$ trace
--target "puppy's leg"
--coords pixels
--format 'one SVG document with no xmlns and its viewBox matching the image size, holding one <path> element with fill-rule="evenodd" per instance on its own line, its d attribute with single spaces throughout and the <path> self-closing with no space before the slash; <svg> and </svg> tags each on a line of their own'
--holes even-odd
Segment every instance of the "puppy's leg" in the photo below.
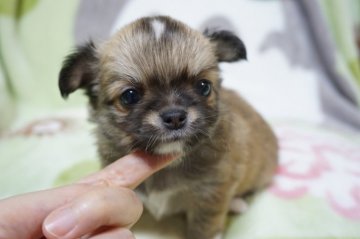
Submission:
<svg viewBox="0 0 360 239">
<path fill-rule="evenodd" d="M 212 196 L 207 195 L 205 196 L 200 194 L 200 193 L 193 198 L 192 206 L 187 213 L 187 234 L 186 239 L 221 239 L 223 232 L 226 219 L 228 213 L 229 205 L 231 198 L 228 192 L 224 192 L 223 188 L 212 190 Z M 205 191 L 209 192 L 208 189 Z"/>
<path fill-rule="evenodd" d="M 227 214 L 227 211 L 223 211 L 206 208 L 199 208 L 198 209 L 188 213 L 187 230 L 186 239 L 221 239 Z"/>
</svg>

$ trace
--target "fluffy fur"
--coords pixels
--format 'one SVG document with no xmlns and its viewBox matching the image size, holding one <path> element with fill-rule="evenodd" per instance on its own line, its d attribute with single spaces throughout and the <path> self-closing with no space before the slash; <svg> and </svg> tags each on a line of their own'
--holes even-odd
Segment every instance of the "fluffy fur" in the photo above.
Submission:
<svg viewBox="0 0 360 239">
<path fill-rule="evenodd" d="M 186 239 L 208 239 L 216 237 L 223 230 L 225 221 L 232 199 L 260 189 L 269 183 L 277 163 L 277 142 L 271 129 L 257 112 L 234 92 L 222 88 L 218 62 L 232 62 L 247 58 L 244 43 L 230 31 L 207 31 L 201 33 L 169 17 L 158 16 L 140 19 L 124 27 L 100 47 L 90 43 L 80 47 L 67 58 L 60 73 L 59 85 L 62 96 L 66 97 L 78 88 L 84 89 L 89 98 L 91 106 L 91 120 L 97 124 L 96 134 L 99 153 L 104 166 L 135 150 L 142 150 L 155 154 L 181 153 L 183 157 L 146 180 L 137 189 L 149 211 L 157 218 L 183 212 L 187 221 Z"/>
</svg>

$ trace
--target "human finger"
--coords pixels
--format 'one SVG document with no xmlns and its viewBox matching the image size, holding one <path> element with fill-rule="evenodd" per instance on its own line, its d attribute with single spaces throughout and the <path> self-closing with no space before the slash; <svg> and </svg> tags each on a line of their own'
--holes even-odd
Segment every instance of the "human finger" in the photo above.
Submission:
<svg viewBox="0 0 360 239">
<path fill-rule="evenodd" d="M 55 209 L 65 204 L 74 198 L 90 190 L 94 186 L 83 184 L 85 185 L 78 184 L 54 189 L 24 194 L 6 199 L 0 200 L 0 238 L 40 238 L 42 235 L 42 223 L 48 214 Z"/>
<path fill-rule="evenodd" d="M 87 183 L 92 184 L 102 182 L 110 185 L 114 185 L 123 187 L 127 187 L 133 189 L 137 186 L 143 181 L 151 175 L 157 171 L 163 168 L 178 157 L 180 155 L 152 155 L 139 151 L 128 155 L 116 161 L 100 171 L 93 174 L 79 181 L 81 183 Z"/>
<path fill-rule="evenodd" d="M 55 209 L 64 205 L 78 196 L 83 194 L 91 189 L 93 185 L 101 183 L 109 185 L 127 186 L 130 188 L 134 188 L 154 172 L 164 167 L 173 160 L 176 156 L 151 156 L 137 151 L 136 153 L 126 156 L 120 159 L 113 164 L 102 170 L 86 178 L 79 182 L 85 182 L 64 187 L 36 192 L 17 196 L 2 200 L 0 200 L 0 238 L 39 238 L 42 234 L 42 223 L 48 214 Z"/>
<path fill-rule="evenodd" d="M 50 239 L 60 238 L 67 239 L 79 238 L 90 233 L 95 231 L 100 228 L 105 226 L 129 228 L 140 218 L 143 209 L 140 201 L 132 190 L 126 188 L 106 185 L 97 187 L 70 203 L 52 212 L 44 221 L 43 232 L 46 237 Z"/>
<path fill-rule="evenodd" d="M 129 229 L 125 228 L 112 228 L 98 233 L 88 237 L 88 239 L 135 239 L 135 237 L 131 231 Z"/>
</svg>

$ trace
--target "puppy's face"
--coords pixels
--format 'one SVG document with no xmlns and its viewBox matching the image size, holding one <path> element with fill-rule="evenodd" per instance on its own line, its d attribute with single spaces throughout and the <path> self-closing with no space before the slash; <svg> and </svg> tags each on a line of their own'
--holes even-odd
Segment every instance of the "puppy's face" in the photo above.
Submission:
<svg viewBox="0 0 360 239">
<path fill-rule="evenodd" d="M 128 151 L 139 149 L 158 154 L 178 153 L 189 149 L 202 139 L 209 136 L 217 121 L 219 112 L 218 103 L 220 84 L 218 61 L 235 61 L 246 57 L 245 48 L 241 41 L 230 32 L 217 32 L 201 34 L 181 23 L 167 17 L 151 17 L 138 20 L 122 29 L 108 41 L 98 48 L 91 44 L 81 47 L 66 60 L 60 75 L 59 85 L 63 96 L 67 95 L 78 88 L 84 88 L 89 96 L 93 113 L 92 118 L 98 125 L 100 134 L 118 147 L 127 148 Z"/>
</svg>

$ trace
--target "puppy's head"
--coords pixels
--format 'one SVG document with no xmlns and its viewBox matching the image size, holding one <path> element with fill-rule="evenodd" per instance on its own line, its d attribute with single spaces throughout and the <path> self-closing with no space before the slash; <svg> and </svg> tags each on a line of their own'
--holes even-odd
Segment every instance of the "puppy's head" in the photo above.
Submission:
<svg viewBox="0 0 360 239">
<path fill-rule="evenodd" d="M 129 151 L 139 149 L 159 154 L 164 154 L 182 152 L 194 146 L 203 139 L 209 136 L 218 119 L 218 102 L 220 90 L 220 83 L 218 63 L 235 61 L 246 58 L 245 48 L 241 40 L 232 33 L 227 31 L 210 32 L 200 33 L 179 22 L 167 17 L 142 18 L 124 27 L 100 47 L 96 47 L 91 43 L 81 46 L 67 58 L 60 73 L 59 85 L 62 96 L 66 97 L 71 93 L 79 88 L 84 89 L 89 97 L 92 111 L 92 120 L 98 124 L 99 137 L 116 147 L 125 148 Z"/>
</svg>

